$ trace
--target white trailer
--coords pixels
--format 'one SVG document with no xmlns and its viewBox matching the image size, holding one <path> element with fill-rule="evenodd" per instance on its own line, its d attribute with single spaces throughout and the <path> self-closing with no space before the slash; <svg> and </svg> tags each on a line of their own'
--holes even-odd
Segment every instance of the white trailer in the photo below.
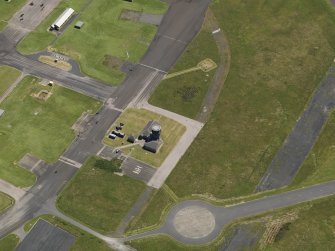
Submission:
<svg viewBox="0 0 335 251">
<path fill-rule="evenodd" d="M 60 30 L 60 29 L 70 18 L 73 15 L 74 11 L 72 8 L 67 8 L 57 19 L 51 26 L 51 30 Z"/>
</svg>

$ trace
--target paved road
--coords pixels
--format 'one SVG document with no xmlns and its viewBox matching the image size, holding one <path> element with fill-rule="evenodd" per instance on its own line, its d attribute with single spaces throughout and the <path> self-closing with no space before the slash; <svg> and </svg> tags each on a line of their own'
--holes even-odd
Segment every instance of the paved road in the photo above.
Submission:
<svg viewBox="0 0 335 251">
<path fill-rule="evenodd" d="M 335 67 L 332 66 L 327 73 L 326 77 L 324 78 L 298 122 L 275 157 L 257 188 L 257 191 L 263 191 L 282 187 L 290 184 L 294 178 L 300 167 L 312 148 L 328 118 L 330 112 L 335 106 Z"/>
<path fill-rule="evenodd" d="M 90 96 L 94 96 L 101 99 L 111 98 L 113 104 L 106 103 L 87 126 L 84 134 L 77 137 L 62 156 L 61 160 L 49 166 L 46 172 L 39 177 L 35 185 L 4 214 L 0 216 L 0 237 L 4 236 L 18 228 L 28 220 L 38 215 L 41 209 L 46 206 L 50 199 L 55 198 L 57 194 L 73 176 L 84 161 L 91 155 L 97 154 L 102 147 L 101 141 L 109 127 L 121 113 L 133 100 L 140 99 L 142 95 L 152 91 L 152 86 L 157 86 L 164 75 L 176 61 L 188 44 L 198 32 L 203 21 L 205 12 L 210 1 L 191 1 L 185 0 L 172 3 L 159 28 L 159 34 L 150 46 L 147 52 L 141 61 L 127 77 L 122 85 L 116 89 L 104 85 L 98 81 L 71 74 L 30 59 L 15 52 L 14 47 L 15 41 L 8 40 L 4 35 L 0 33 L 0 63 L 10 65 L 29 73 L 45 78 L 59 81 L 68 88 L 72 89 Z M 98 236 L 109 242 L 108 237 Z"/>
<path fill-rule="evenodd" d="M 335 181 L 325 183 L 276 195 L 228 207 L 221 207 L 212 205 L 202 201 L 185 201 L 178 204 L 173 208 L 170 211 L 166 219 L 165 223 L 161 228 L 124 238 L 125 241 L 137 239 L 158 234 L 167 234 L 179 241 L 186 244 L 198 245 L 207 243 L 215 239 L 220 233 L 225 225 L 229 224 L 233 220 L 256 215 L 277 209 L 286 207 L 313 200 L 318 199 L 335 194 Z M 197 206 L 206 209 L 214 215 L 216 223 L 213 231 L 206 236 L 201 238 L 188 238 L 180 234 L 176 229 L 174 225 L 174 220 L 177 213 L 184 209 L 193 206 Z"/>
</svg>

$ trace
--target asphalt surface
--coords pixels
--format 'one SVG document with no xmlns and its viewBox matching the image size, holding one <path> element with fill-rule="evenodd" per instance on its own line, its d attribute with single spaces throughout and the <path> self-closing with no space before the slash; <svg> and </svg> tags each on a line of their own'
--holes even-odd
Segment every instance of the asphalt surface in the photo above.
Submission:
<svg viewBox="0 0 335 251">
<path fill-rule="evenodd" d="M 282 187 L 290 184 L 293 180 L 303 162 L 308 155 L 313 146 L 320 134 L 322 129 L 326 122 L 330 112 L 335 106 L 335 67 L 331 67 L 322 81 L 319 87 L 316 91 L 310 102 L 292 131 L 286 140 L 284 144 L 275 157 L 257 188 L 257 191 L 263 191 Z"/>
<path fill-rule="evenodd" d="M 0 237 L 5 236 L 21 226 L 30 219 L 37 216 L 42 208 L 48 208 L 48 203 L 56 197 L 58 193 L 77 171 L 79 167 L 71 163 L 83 164 L 89 156 L 97 154 L 102 148 L 101 142 L 107 130 L 120 114 L 124 108 L 152 91 L 153 86 L 157 86 L 165 74 L 173 65 L 196 34 L 200 30 L 209 1 L 174 1 L 163 19 L 158 34 L 140 63 L 130 72 L 122 85 L 116 88 L 105 85 L 98 81 L 85 77 L 75 75 L 35 61 L 17 53 L 15 49 L 16 39 L 12 40 L 10 36 L 0 35 L 0 64 L 10 65 L 31 74 L 48 79 L 58 81 L 66 87 L 89 96 L 104 100 L 112 101 L 112 105 L 105 103 L 99 112 L 87 123 L 85 133 L 79 134 L 62 156 L 62 159 L 67 158 L 70 162 L 59 161 L 48 166 L 47 170 L 38 178 L 36 184 L 31 188 L 4 214 L 0 216 Z"/>
<path fill-rule="evenodd" d="M 165 223 L 161 228 L 124 238 L 125 241 L 137 239 L 159 234 L 166 234 L 183 243 L 193 245 L 198 245 L 205 244 L 215 239 L 221 232 L 224 226 L 236 219 L 258 215 L 272 210 L 291 206 L 312 200 L 318 199 L 335 194 L 335 181 L 330 182 L 317 185 L 280 194 L 267 197 L 260 199 L 239 204 L 228 207 L 215 206 L 203 201 L 185 201 L 178 204 L 173 208 L 170 211 L 166 219 Z M 188 207 L 192 207 L 193 206 L 198 206 L 208 210 L 215 216 L 216 222 L 214 230 L 206 236 L 201 238 L 188 238 L 180 234 L 174 227 L 174 219 L 178 212 Z"/>
<path fill-rule="evenodd" d="M 75 236 L 74 236 L 63 230 L 43 220 L 38 220 L 34 226 L 29 233 L 19 245 L 16 249 L 16 251 L 41 251 L 45 250 L 50 251 L 67 251 L 75 240 Z"/>
<path fill-rule="evenodd" d="M 155 174 L 156 170 L 155 168 L 143 162 L 137 160 L 130 157 L 127 157 L 123 162 L 121 167 L 124 174 L 135 179 L 148 183 L 154 174 Z"/>
</svg>

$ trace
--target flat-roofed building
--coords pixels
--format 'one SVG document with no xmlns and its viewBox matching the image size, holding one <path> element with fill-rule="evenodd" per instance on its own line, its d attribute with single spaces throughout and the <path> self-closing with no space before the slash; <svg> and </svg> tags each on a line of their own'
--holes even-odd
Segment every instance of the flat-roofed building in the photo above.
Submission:
<svg viewBox="0 0 335 251">
<path fill-rule="evenodd" d="M 57 19 L 52 25 L 51 24 L 50 30 L 60 30 L 63 25 L 69 20 L 72 15 L 73 15 L 74 11 L 72 8 L 67 8 Z"/>
</svg>

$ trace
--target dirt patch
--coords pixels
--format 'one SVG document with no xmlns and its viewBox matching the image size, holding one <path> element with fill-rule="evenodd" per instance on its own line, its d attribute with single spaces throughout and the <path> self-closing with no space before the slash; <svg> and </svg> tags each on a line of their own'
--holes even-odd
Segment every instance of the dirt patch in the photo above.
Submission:
<svg viewBox="0 0 335 251">
<path fill-rule="evenodd" d="M 37 99 L 43 101 L 47 101 L 51 96 L 52 94 L 53 93 L 47 90 L 42 90 L 37 93 L 35 93 L 31 94 L 31 96 Z"/>
<path fill-rule="evenodd" d="M 125 20 L 137 22 L 140 20 L 142 13 L 143 12 L 129 10 L 125 9 L 123 10 L 122 11 L 122 12 L 120 16 L 120 19 Z"/>
<path fill-rule="evenodd" d="M 41 62 L 49 65 L 66 71 L 70 71 L 72 69 L 72 65 L 69 63 L 63 60 L 61 60 L 55 57 L 45 56 L 40 56 L 38 60 Z"/>
<path fill-rule="evenodd" d="M 122 66 L 124 62 L 124 61 L 116 57 L 109 55 L 105 55 L 104 58 L 103 65 L 109 68 L 110 69 L 119 70 Z"/>
<path fill-rule="evenodd" d="M 211 59 L 208 58 L 204 60 L 200 62 L 199 62 L 197 66 L 203 71 L 206 72 L 208 72 L 216 68 L 217 68 L 217 64 Z"/>
</svg>

